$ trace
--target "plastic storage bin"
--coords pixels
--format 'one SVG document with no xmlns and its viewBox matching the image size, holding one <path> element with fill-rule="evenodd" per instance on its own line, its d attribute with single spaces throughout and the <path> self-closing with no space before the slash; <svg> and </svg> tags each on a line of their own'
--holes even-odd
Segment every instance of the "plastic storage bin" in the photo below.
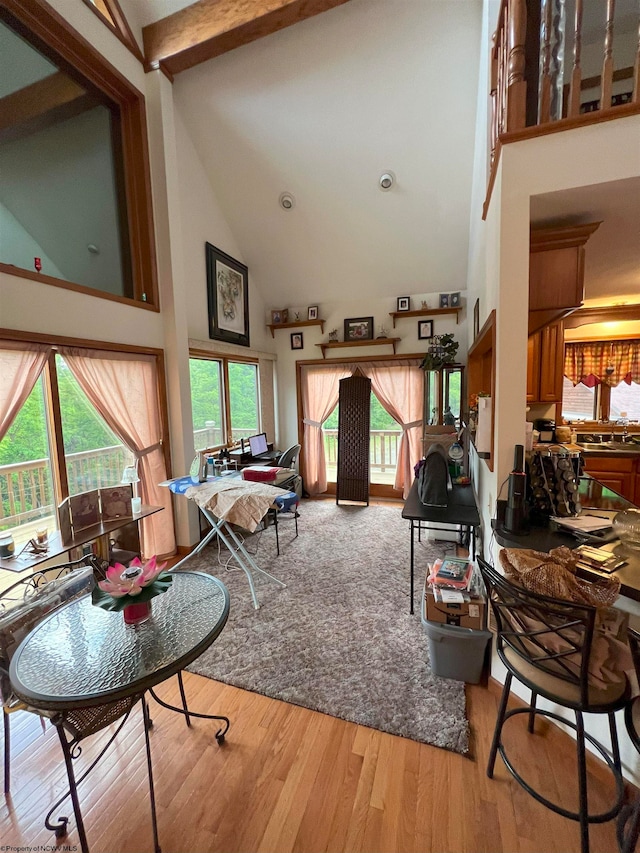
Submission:
<svg viewBox="0 0 640 853">
<path fill-rule="evenodd" d="M 492 635 L 490 631 L 476 630 L 432 622 L 425 619 L 423 606 L 422 613 L 422 620 L 428 639 L 432 671 L 434 675 L 475 684 L 479 682 L 481 677 L 486 647 Z"/>
</svg>

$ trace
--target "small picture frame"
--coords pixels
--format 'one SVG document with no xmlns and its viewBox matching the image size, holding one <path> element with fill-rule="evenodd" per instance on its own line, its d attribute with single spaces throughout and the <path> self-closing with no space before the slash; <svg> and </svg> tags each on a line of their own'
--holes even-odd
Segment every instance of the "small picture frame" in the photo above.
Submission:
<svg viewBox="0 0 640 853">
<path fill-rule="evenodd" d="M 308 320 L 317 320 L 318 318 L 318 306 L 312 306 L 308 307 Z"/>
<path fill-rule="evenodd" d="M 69 498 L 69 504 L 74 534 L 78 531 L 98 524 L 101 520 L 99 500 L 99 492 L 98 489 L 74 495 Z"/>
<path fill-rule="evenodd" d="M 473 319 L 474 341 L 478 336 L 480 328 L 479 311 L 479 297 L 475 302 L 473 314 Z"/>
<path fill-rule="evenodd" d="M 460 296 L 460 292 L 456 292 L 449 294 L 449 307 L 460 307 L 461 303 Z"/>
<path fill-rule="evenodd" d="M 428 340 L 433 338 L 433 320 L 420 320 L 418 323 L 418 340 Z"/>
<path fill-rule="evenodd" d="M 447 294 L 441 293 L 439 296 L 439 308 L 450 308 L 450 294 L 446 293 Z"/>
<path fill-rule="evenodd" d="M 271 321 L 273 325 L 278 325 L 283 324 L 288 322 L 288 309 L 275 309 L 271 311 Z"/>
<path fill-rule="evenodd" d="M 397 298 L 397 307 L 396 312 L 406 312 L 410 310 L 410 297 L 405 296 Z"/>
<path fill-rule="evenodd" d="M 374 324 L 372 315 L 371 317 L 351 318 L 344 320 L 344 341 L 370 340 L 373 339 Z"/>
<path fill-rule="evenodd" d="M 100 489 L 100 496 L 103 520 L 107 521 L 116 519 L 122 517 L 132 517 L 132 487 L 130 483 L 126 485 L 120 485 L 109 488 L 104 488 Z"/>
<path fill-rule="evenodd" d="M 69 542 L 72 538 L 72 531 L 70 507 L 68 497 L 58 506 L 58 518 L 61 540 L 62 544 Z"/>
<path fill-rule="evenodd" d="M 290 336 L 291 346 L 291 350 L 301 350 L 304 348 L 303 341 L 303 334 L 298 332 L 299 333 L 292 333 Z"/>
</svg>

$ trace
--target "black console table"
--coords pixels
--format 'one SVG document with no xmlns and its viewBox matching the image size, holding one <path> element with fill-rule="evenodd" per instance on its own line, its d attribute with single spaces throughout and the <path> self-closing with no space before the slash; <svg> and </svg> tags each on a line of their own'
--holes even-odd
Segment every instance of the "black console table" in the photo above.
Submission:
<svg viewBox="0 0 640 853">
<path fill-rule="evenodd" d="M 472 487 L 471 485 L 453 485 L 452 490 L 448 493 L 449 499 L 446 507 L 428 506 L 421 502 L 418 495 L 418 482 L 415 478 L 403 508 L 402 517 L 411 521 L 410 580 L 410 613 L 414 613 L 414 538 L 415 530 L 429 529 L 442 530 L 442 525 L 457 525 L 469 531 L 471 536 L 471 554 L 475 557 L 475 531 L 481 522 Z"/>
</svg>

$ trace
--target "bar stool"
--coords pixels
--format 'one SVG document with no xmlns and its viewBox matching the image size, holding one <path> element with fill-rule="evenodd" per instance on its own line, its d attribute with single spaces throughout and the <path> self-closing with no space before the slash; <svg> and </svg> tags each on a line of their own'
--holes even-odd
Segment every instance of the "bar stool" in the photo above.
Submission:
<svg viewBox="0 0 640 853">
<path fill-rule="evenodd" d="M 507 769 L 520 785 L 539 802 L 556 813 L 580 823 L 582 853 L 589 852 L 589 824 L 606 822 L 614 818 L 621 809 L 624 792 L 617 732 L 614 713 L 628 703 L 629 689 L 626 679 L 600 689 L 589 684 L 589 666 L 596 614 L 595 607 L 537 594 L 511 583 L 479 557 L 478 562 L 487 590 L 497 625 L 497 652 L 507 671 L 487 767 L 487 775 L 492 779 L 498 751 Z M 579 811 L 571 811 L 551 801 L 530 786 L 518 772 L 506 754 L 502 740 L 502 730 L 507 718 L 523 713 L 529 714 L 529 732 L 533 733 L 536 715 L 553 719 L 573 729 L 576 735 L 579 795 Z M 588 812 L 587 790 L 586 741 L 598 752 L 611 771 L 616 784 L 616 802 L 608 811 L 593 815 Z M 604 713 L 608 714 L 613 758 L 601 743 L 584 731 L 583 713 Z M 530 706 L 506 711 L 513 676 L 532 691 Z M 574 711 L 576 723 L 571 722 L 557 714 L 536 708 L 537 696 Z"/>
<path fill-rule="evenodd" d="M 633 803 L 627 804 L 622 810 L 619 817 L 617 827 L 617 836 L 620 853 L 631 853 L 635 851 L 640 831 L 640 798 Z M 628 734 L 636 750 L 640 753 L 640 696 L 636 696 L 625 708 L 625 722 Z M 629 641 L 637 677 L 640 681 L 640 633 L 629 628 L 628 634 Z"/>
</svg>

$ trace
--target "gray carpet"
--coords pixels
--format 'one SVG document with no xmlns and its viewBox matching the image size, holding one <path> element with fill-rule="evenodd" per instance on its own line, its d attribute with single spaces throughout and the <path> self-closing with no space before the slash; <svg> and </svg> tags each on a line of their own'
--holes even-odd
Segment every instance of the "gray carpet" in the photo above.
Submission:
<svg viewBox="0 0 640 853">
<path fill-rule="evenodd" d="M 240 570 L 229 571 L 218 564 L 218 548 L 213 544 L 188 562 L 184 569 L 206 571 L 223 579 L 232 597 L 229 620 L 219 639 L 188 669 L 201 675 L 367 726 L 461 753 L 468 751 L 468 726 L 463 683 L 431 675 L 427 642 L 419 612 L 409 615 L 409 523 L 401 518 L 401 508 L 338 506 L 328 501 L 302 501 L 297 540 L 292 520 L 280 522 L 281 556 L 276 556 L 274 528 L 249 536 L 246 544 L 260 566 L 288 584 L 286 590 L 257 575 L 256 586 L 261 609 L 254 611 L 246 577 Z M 420 590 L 428 560 L 442 554 L 441 545 L 419 545 L 416 561 L 416 587 Z M 416 596 L 416 612 L 421 596 L 419 590 Z M 230 555 L 222 550 L 222 562 Z"/>
</svg>

